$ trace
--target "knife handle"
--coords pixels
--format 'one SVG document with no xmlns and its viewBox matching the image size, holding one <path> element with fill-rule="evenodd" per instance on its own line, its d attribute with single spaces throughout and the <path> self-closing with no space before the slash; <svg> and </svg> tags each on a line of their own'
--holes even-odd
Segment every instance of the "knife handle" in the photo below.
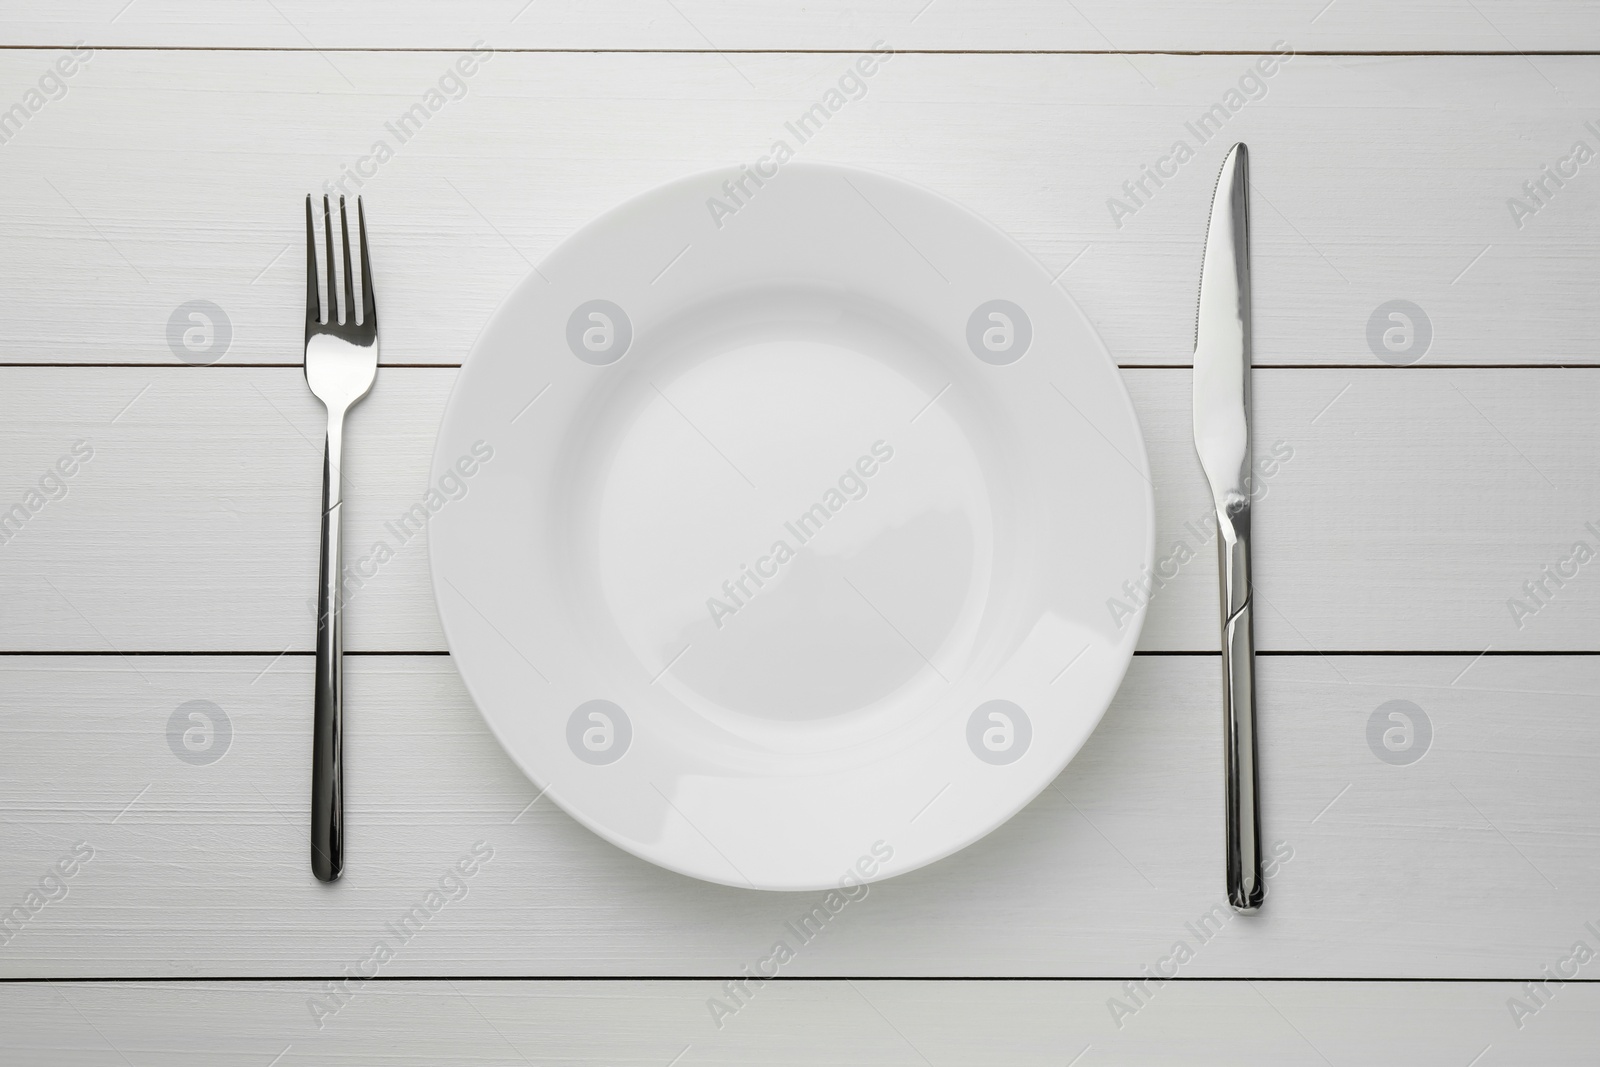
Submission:
<svg viewBox="0 0 1600 1067">
<path fill-rule="evenodd" d="M 1226 769 L 1226 866 L 1228 895 L 1231 906 L 1239 912 L 1253 912 L 1261 906 L 1266 891 L 1262 871 L 1256 730 L 1253 619 L 1250 577 L 1250 518 L 1248 505 L 1230 516 L 1219 516 L 1219 558 L 1224 610 L 1222 633 L 1225 761 Z"/>
<path fill-rule="evenodd" d="M 315 670 L 310 856 L 313 873 L 320 881 L 333 882 L 342 874 L 343 806 L 342 741 L 343 653 L 342 528 L 342 413 L 330 413 L 324 467 Z"/>
</svg>

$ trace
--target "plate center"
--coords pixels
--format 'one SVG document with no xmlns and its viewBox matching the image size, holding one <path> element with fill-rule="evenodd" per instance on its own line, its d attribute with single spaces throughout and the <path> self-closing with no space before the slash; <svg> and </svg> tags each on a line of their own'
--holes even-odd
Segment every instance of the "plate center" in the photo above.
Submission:
<svg viewBox="0 0 1600 1067">
<path fill-rule="evenodd" d="M 622 415 L 596 431 L 597 484 L 592 515 L 598 592 L 627 652 L 664 690 L 704 716 L 747 736 L 757 722 L 813 722 L 921 706 L 957 677 L 976 637 L 990 578 L 994 537 L 987 479 L 959 411 L 928 342 L 886 325 L 883 318 L 797 296 L 766 300 L 759 310 L 706 309 L 638 353 L 632 373 L 607 408 Z"/>
</svg>

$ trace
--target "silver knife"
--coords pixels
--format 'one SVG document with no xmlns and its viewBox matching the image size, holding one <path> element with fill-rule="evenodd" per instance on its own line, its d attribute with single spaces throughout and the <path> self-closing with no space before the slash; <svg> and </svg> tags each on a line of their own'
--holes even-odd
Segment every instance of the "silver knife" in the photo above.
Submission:
<svg viewBox="0 0 1600 1067">
<path fill-rule="evenodd" d="M 1223 163 L 1211 211 L 1202 270 L 1194 358 L 1193 420 L 1196 450 L 1211 487 L 1217 518 L 1221 601 L 1226 791 L 1226 868 L 1229 903 L 1240 912 L 1256 911 L 1264 899 L 1259 818 L 1250 550 L 1251 396 L 1251 310 L 1248 235 L 1248 150 L 1242 142 L 1234 145 Z"/>
</svg>

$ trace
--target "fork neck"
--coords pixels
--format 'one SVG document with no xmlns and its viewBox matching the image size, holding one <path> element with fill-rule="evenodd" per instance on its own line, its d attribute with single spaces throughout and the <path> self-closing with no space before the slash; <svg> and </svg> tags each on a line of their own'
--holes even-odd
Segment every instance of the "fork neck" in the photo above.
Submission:
<svg viewBox="0 0 1600 1067">
<path fill-rule="evenodd" d="M 342 502 L 342 449 L 344 430 L 344 419 L 348 409 L 344 407 L 329 407 L 325 445 L 324 486 L 325 509 L 330 510 Z"/>
</svg>

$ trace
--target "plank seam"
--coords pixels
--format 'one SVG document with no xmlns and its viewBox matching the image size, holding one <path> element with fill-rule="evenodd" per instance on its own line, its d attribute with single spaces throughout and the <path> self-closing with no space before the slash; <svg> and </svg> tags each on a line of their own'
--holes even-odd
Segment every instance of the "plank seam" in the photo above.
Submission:
<svg viewBox="0 0 1600 1067">
<path fill-rule="evenodd" d="M 1158 50 L 1064 49 L 905 49 L 895 49 L 894 55 L 985 56 L 1041 56 L 1180 57 L 1184 58 L 1272 56 L 1282 54 L 1273 50 Z M 345 54 L 457 54 L 465 47 L 333 47 L 318 49 L 288 46 L 212 45 L 119 45 L 90 43 L 86 46 L 97 51 L 166 52 Z M 859 49 L 835 48 L 746 48 L 742 49 L 648 48 L 526 48 L 504 47 L 494 49 L 495 54 L 557 55 L 566 54 L 607 55 L 833 55 L 847 57 L 859 55 Z M 1600 55 L 1600 50 L 1560 50 L 1296 50 L 1295 56 L 1336 57 L 1490 57 L 1511 58 L 1575 56 L 1584 57 Z M 0 46 L 0 51 L 56 51 L 74 48 L 77 44 L 23 44 Z"/>
<path fill-rule="evenodd" d="M 1531 362 L 1527 363 L 1422 363 L 1403 366 L 1374 363 L 1256 363 L 1252 368 L 1257 371 L 1292 370 L 1352 370 L 1401 373 L 1415 371 L 1472 370 L 1600 370 L 1600 361 L 1572 363 Z M 110 362 L 66 361 L 0 361 L 0 370 L 14 368 L 75 369 L 128 369 L 193 371 L 198 372 L 241 369 L 303 369 L 303 362 L 240 362 L 203 365 L 180 365 L 161 362 L 118 361 Z M 437 362 L 380 362 L 379 369 L 461 369 L 462 363 Z M 1118 370 L 1191 370 L 1191 363 L 1117 363 Z"/>
<path fill-rule="evenodd" d="M 1428 658 L 1467 657 L 1482 658 L 1585 657 L 1600 656 L 1600 649 L 1534 649 L 1530 650 L 1346 649 L 1314 650 L 1282 649 L 1256 649 L 1257 657 L 1292 658 L 1343 657 L 1411 657 Z M 313 657 L 315 650 L 186 650 L 24 649 L 10 650 L 0 649 L 0 657 L 74 657 L 97 658 L 128 657 L 208 657 L 217 658 L 282 657 Z M 451 655 L 448 649 L 400 650 L 378 649 L 357 650 L 347 649 L 343 654 L 348 657 L 440 657 Z M 1221 655 L 1217 649 L 1159 649 L 1135 651 L 1134 655 L 1142 657 L 1200 657 Z"/>
<path fill-rule="evenodd" d="M 703 983 L 748 977 L 738 972 L 698 975 L 462 975 L 376 976 L 362 979 L 363 984 L 469 981 L 538 982 L 652 982 Z M 964 975 L 950 976 L 910 975 L 775 976 L 764 981 L 776 983 L 865 982 L 946 982 L 1090 983 L 1140 981 L 1149 976 L 1134 973 L 1116 975 L 1070 976 Z M 1293 983 L 1499 984 L 1542 980 L 1543 975 L 1531 973 L 1506 977 L 1311 977 L 1282 975 L 1230 976 L 1176 976 L 1162 981 L 1176 983 L 1235 983 L 1258 982 Z M 268 976 L 236 975 L 214 977 L 146 976 L 47 978 L 0 977 L 0 984 L 147 984 L 294 983 L 338 981 L 349 976 L 332 973 L 319 975 Z M 1600 978 L 1573 977 L 1562 982 L 1575 985 L 1600 985 Z"/>
</svg>

